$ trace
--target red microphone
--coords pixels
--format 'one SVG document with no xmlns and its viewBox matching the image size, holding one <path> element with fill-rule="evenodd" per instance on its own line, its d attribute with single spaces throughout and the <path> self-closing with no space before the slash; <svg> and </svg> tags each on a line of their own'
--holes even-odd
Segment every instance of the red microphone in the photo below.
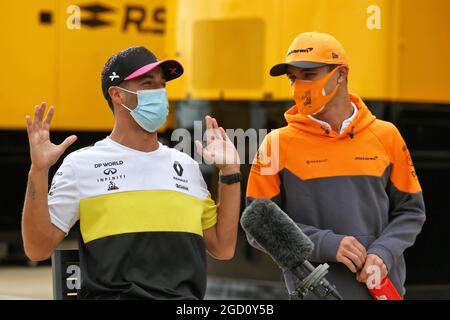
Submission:
<svg viewBox="0 0 450 320">
<path fill-rule="evenodd" d="M 386 277 L 381 283 L 380 285 L 371 289 L 369 289 L 369 292 L 374 299 L 377 300 L 403 300 L 403 298 L 398 292 L 392 283 L 389 278 Z"/>
</svg>

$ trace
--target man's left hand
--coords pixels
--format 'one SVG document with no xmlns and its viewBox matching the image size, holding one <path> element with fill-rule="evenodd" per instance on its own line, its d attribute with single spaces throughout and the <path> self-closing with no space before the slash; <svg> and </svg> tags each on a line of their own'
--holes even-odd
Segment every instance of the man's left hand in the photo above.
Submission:
<svg viewBox="0 0 450 320">
<path fill-rule="evenodd" d="M 205 160 L 208 164 L 215 164 L 220 170 L 223 175 L 235 173 L 240 171 L 240 160 L 239 155 L 235 147 L 226 134 L 223 128 L 218 126 L 217 120 L 209 116 L 205 116 L 206 128 L 206 132 L 205 132 L 207 143 L 205 148 L 200 141 L 195 141 L 198 153 L 202 155 Z"/>
<path fill-rule="evenodd" d="M 363 283 L 367 283 L 369 277 L 374 275 L 374 272 L 380 272 L 380 281 L 387 277 L 388 271 L 386 266 L 383 260 L 378 256 L 374 254 L 368 254 L 365 263 L 361 272 L 357 273 L 357 279 L 358 281 Z"/>
</svg>

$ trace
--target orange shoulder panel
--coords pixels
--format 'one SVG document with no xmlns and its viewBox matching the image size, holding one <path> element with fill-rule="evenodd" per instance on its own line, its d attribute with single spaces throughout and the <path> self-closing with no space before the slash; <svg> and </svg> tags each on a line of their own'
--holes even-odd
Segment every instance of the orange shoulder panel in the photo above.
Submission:
<svg viewBox="0 0 450 320">
<path fill-rule="evenodd" d="M 256 198 L 265 198 L 270 199 L 276 196 L 280 193 L 280 183 L 279 172 L 283 169 L 285 160 L 284 158 L 285 154 L 284 150 L 289 137 L 286 133 L 286 127 L 270 132 L 264 139 L 259 148 L 252 165 L 247 186 L 247 197 Z"/>
<path fill-rule="evenodd" d="M 402 192 L 413 193 L 417 193 L 422 191 L 414 166 L 409 150 L 404 140 L 399 131 L 394 124 L 385 121 L 377 120 L 377 124 L 373 131 L 374 134 L 378 137 L 385 147 L 391 158 L 392 168 L 390 177 L 391 181 L 398 190 Z"/>
</svg>

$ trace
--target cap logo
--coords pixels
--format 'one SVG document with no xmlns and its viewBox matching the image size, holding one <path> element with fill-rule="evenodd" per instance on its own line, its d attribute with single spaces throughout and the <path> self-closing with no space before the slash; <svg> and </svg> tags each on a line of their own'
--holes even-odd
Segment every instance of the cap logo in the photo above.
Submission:
<svg viewBox="0 0 450 320">
<path fill-rule="evenodd" d="M 292 55 L 290 54 L 301 53 L 308 53 L 314 50 L 314 48 L 308 48 L 304 49 L 298 49 L 290 51 L 287 56 Z"/>
<path fill-rule="evenodd" d="M 108 77 L 111 79 L 111 82 L 115 80 L 117 77 L 117 79 L 121 77 L 115 73 L 117 72 L 113 72 L 111 76 Z"/>
<path fill-rule="evenodd" d="M 332 53 L 332 58 L 334 59 L 338 59 L 339 57 L 339 55 L 337 53 L 333 52 Z"/>
<path fill-rule="evenodd" d="M 169 68 L 170 74 L 175 75 L 177 74 L 177 68 Z"/>
</svg>

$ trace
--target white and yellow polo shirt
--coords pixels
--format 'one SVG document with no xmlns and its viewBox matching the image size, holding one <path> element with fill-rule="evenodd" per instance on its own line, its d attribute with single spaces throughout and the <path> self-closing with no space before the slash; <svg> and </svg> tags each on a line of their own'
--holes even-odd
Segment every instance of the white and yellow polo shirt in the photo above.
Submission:
<svg viewBox="0 0 450 320">
<path fill-rule="evenodd" d="M 166 298 L 203 299 L 206 287 L 206 258 L 203 231 L 215 225 L 217 220 L 217 208 L 208 191 L 197 163 L 188 155 L 160 144 L 158 150 L 147 153 L 128 148 L 107 137 L 90 147 L 79 150 L 67 156 L 53 179 L 49 194 L 49 210 L 52 223 L 67 233 L 76 222 L 80 220 L 80 263 L 83 280 L 81 298 Z"/>
</svg>

